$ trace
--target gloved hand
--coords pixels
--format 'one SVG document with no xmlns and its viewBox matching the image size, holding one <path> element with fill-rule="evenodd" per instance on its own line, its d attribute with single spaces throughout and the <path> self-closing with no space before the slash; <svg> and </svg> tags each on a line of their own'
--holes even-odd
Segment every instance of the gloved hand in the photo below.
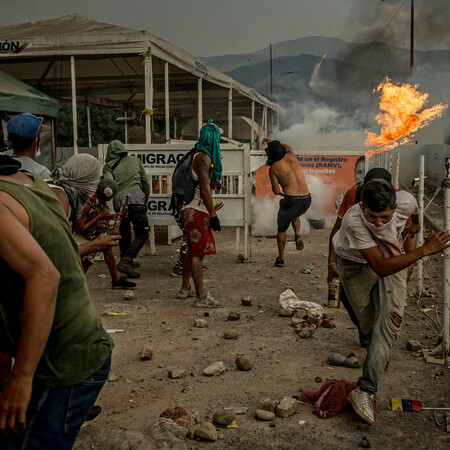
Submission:
<svg viewBox="0 0 450 450">
<path fill-rule="evenodd" d="M 210 225 L 213 231 L 221 231 L 220 221 L 218 217 L 219 216 L 213 216 L 215 217 L 210 217 Z"/>
</svg>

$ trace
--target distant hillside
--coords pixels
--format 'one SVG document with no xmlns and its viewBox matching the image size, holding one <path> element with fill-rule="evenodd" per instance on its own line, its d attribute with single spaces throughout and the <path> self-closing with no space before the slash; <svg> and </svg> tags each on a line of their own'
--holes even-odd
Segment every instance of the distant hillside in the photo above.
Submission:
<svg viewBox="0 0 450 450">
<path fill-rule="evenodd" d="M 309 55 L 320 57 L 325 51 L 328 58 L 359 66 L 367 69 L 378 70 L 382 67 L 386 70 L 395 71 L 404 68 L 409 71 L 409 49 L 389 46 L 381 43 L 367 44 L 349 43 L 339 39 L 322 37 L 308 37 L 277 43 L 272 46 L 273 61 L 279 58 Z M 244 66 L 254 65 L 269 60 L 269 48 L 267 47 L 256 52 L 252 53 L 207 57 L 203 59 L 209 64 L 221 71 L 227 73 Z M 424 52 L 415 50 L 415 62 L 416 66 L 430 65 L 442 70 L 450 71 L 450 51 L 444 50 Z"/>
</svg>

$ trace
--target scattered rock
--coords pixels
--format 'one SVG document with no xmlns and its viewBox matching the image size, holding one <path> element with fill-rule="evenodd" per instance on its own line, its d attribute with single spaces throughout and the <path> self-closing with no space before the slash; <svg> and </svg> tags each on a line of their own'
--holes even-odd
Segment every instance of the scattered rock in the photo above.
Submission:
<svg viewBox="0 0 450 450">
<path fill-rule="evenodd" d="M 124 296 L 124 300 L 129 301 L 133 300 L 134 298 L 134 292 L 131 290 L 126 290 Z"/>
<path fill-rule="evenodd" d="M 350 357 L 345 360 L 345 366 L 349 367 L 350 368 L 358 368 L 360 367 L 360 363 L 359 359 L 354 356 Z"/>
<path fill-rule="evenodd" d="M 240 318 L 240 314 L 237 312 L 231 311 L 228 316 L 227 320 L 231 321 L 235 320 L 239 320 Z"/>
<path fill-rule="evenodd" d="M 238 339 L 239 335 L 239 333 L 235 330 L 231 329 L 233 330 L 228 330 L 224 332 L 224 338 L 227 339 Z"/>
<path fill-rule="evenodd" d="M 279 311 L 279 315 L 283 317 L 292 317 L 294 312 L 286 309 L 281 308 Z"/>
<path fill-rule="evenodd" d="M 315 382 L 318 383 L 322 383 L 323 379 L 321 377 L 317 376 L 315 378 Z"/>
<path fill-rule="evenodd" d="M 278 417 L 286 418 L 294 414 L 298 411 L 298 401 L 295 399 L 291 397 L 284 397 L 277 406 L 275 412 Z"/>
<path fill-rule="evenodd" d="M 277 400 L 273 400 L 268 398 L 266 399 L 265 399 L 260 402 L 259 409 L 269 411 L 274 413 L 279 402 Z"/>
<path fill-rule="evenodd" d="M 306 320 L 307 323 L 309 324 L 313 324 L 317 327 L 321 326 L 322 320 L 314 317 L 308 317 Z"/>
<path fill-rule="evenodd" d="M 408 340 L 406 344 L 406 349 L 410 351 L 418 351 L 422 349 L 422 346 L 419 341 L 415 340 Z"/>
<path fill-rule="evenodd" d="M 236 417 L 236 413 L 234 410 L 230 409 L 224 410 L 226 409 L 223 409 L 216 412 L 213 417 L 214 422 L 221 425 L 227 425 L 231 424 Z"/>
<path fill-rule="evenodd" d="M 174 379 L 183 378 L 186 372 L 186 370 L 184 369 L 173 369 L 168 371 L 168 377 L 172 379 Z M 173 420 L 175 420 L 174 418 Z"/>
<path fill-rule="evenodd" d="M 194 319 L 194 326 L 198 328 L 203 328 L 207 327 L 207 321 L 204 319 Z"/>
<path fill-rule="evenodd" d="M 273 428 L 277 425 L 273 422 L 271 422 L 269 425 L 269 427 Z"/>
<path fill-rule="evenodd" d="M 239 369 L 240 370 L 244 371 L 248 371 L 251 370 L 252 366 L 251 362 L 245 357 L 241 356 L 238 356 L 235 361 L 236 365 Z"/>
<path fill-rule="evenodd" d="M 146 345 L 144 345 L 141 351 L 140 355 L 140 359 L 144 361 L 151 360 L 153 356 L 153 349 Z"/>
<path fill-rule="evenodd" d="M 108 376 L 108 380 L 109 382 L 113 382 L 117 380 L 118 378 L 118 376 L 114 373 L 111 371 L 110 371 Z"/>
<path fill-rule="evenodd" d="M 257 409 L 255 413 L 256 418 L 260 420 L 267 421 L 271 421 L 275 419 L 275 413 L 270 411 L 261 409 Z"/>
<path fill-rule="evenodd" d="M 160 415 L 160 417 L 173 420 L 174 421 L 181 418 L 182 417 L 188 415 L 188 413 L 184 408 L 177 406 L 166 409 Z"/>
<path fill-rule="evenodd" d="M 364 436 L 361 441 L 359 445 L 363 448 L 371 448 L 371 444 L 367 438 L 368 437 Z"/>
<path fill-rule="evenodd" d="M 305 323 L 305 319 L 304 318 L 299 316 L 296 314 L 295 313 L 291 320 L 292 326 L 297 327 Z"/>
<path fill-rule="evenodd" d="M 242 298 L 241 302 L 243 306 L 248 306 L 246 307 L 252 306 L 252 303 L 251 296 L 249 295 L 247 296 L 243 298 Z"/>
<path fill-rule="evenodd" d="M 217 440 L 217 433 L 215 428 L 213 424 L 208 422 L 203 422 L 198 425 L 195 429 L 195 436 L 205 440 L 213 441 Z"/>
<path fill-rule="evenodd" d="M 294 292 L 294 287 L 292 285 L 286 284 L 285 286 L 285 290 L 289 289 Z"/>
<path fill-rule="evenodd" d="M 330 353 L 327 358 L 327 362 L 332 365 L 338 366 L 342 366 L 346 365 L 346 362 L 347 358 L 343 355 L 339 353 Z"/>
<path fill-rule="evenodd" d="M 302 338 L 309 338 L 315 333 L 316 327 L 316 326 L 312 324 L 307 324 L 306 322 L 302 324 L 296 330 L 297 334 Z"/>
<path fill-rule="evenodd" d="M 203 374 L 207 376 L 213 376 L 222 374 L 226 369 L 225 364 L 221 361 L 210 364 L 208 367 L 203 370 Z"/>
<path fill-rule="evenodd" d="M 321 323 L 321 326 L 325 328 L 335 328 L 336 326 L 334 322 L 332 320 L 328 319 L 323 319 Z"/>
</svg>

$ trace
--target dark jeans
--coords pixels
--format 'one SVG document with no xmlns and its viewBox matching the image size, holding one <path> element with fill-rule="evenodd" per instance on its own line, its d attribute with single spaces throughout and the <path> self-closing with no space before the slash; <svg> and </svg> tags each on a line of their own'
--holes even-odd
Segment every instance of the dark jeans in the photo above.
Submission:
<svg viewBox="0 0 450 450">
<path fill-rule="evenodd" d="M 121 258 L 129 257 L 133 259 L 136 258 L 139 252 L 147 240 L 149 232 L 149 227 L 147 215 L 147 209 L 145 205 L 133 204 L 128 205 L 128 214 L 126 218 L 121 221 L 120 228 L 121 240 L 120 238 L 119 243 Z M 134 240 L 131 242 L 131 223 L 133 224 L 135 236 Z"/>
<path fill-rule="evenodd" d="M 41 450 L 56 449 L 61 450 L 72 449 L 79 431 L 88 415 L 108 377 L 111 363 L 111 356 L 110 356 L 99 370 L 79 384 L 60 388 L 33 387 L 32 395 L 27 412 L 27 428 L 25 432 L 8 438 L 0 436 L 0 448 L 7 450 Z"/>
</svg>

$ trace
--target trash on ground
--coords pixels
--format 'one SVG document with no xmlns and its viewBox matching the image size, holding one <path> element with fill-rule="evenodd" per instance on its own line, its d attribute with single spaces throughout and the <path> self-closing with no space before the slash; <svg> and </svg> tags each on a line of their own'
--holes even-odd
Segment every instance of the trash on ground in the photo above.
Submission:
<svg viewBox="0 0 450 450">
<path fill-rule="evenodd" d="M 100 313 L 101 318 L 102 317 L 115 316 L 122 316 L 127 314 L 125 313 L 108 312 L 106 313 Z"/>
<path fill-rule="evenodd" d="M 312 273 L 312 269 L 306 268 L 302 268 L 300 271 L 300 273 L 305 274 L 310 274 Z"/>
<path fill-rule="evenodd" d="M 289 311 L 303 309 L 306 311 L 309 316 L 314 317 L 321 319 L 325 316 L 325 313 L 323 307 L 317 303 L 305 301 L 300 300 L 294 293 L 292 290 L 288 289 L 280 294 L 279 301 L 282 308 Z"/>
<path fill-rule="evenodd" d="M 112 334 L 121 333 L 125 330 L 123 329 L 106 329 L 106 331 L 108 334 Z"/>
</svg>

